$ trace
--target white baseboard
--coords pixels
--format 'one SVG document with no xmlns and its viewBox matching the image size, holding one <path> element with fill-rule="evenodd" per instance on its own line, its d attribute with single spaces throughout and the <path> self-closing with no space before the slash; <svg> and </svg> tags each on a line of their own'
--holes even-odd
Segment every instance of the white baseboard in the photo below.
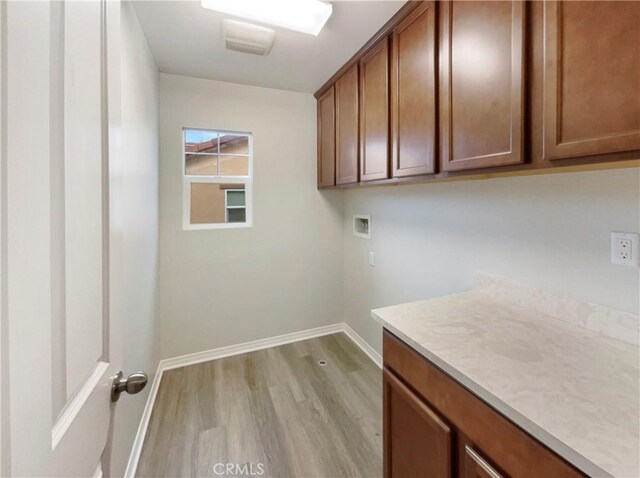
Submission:
<svg viewBox="0 0 640 478">
<path fill-rule="evenodd" d="M 330 325 L 258 340 L 230 346 L 209 350 L 162 360 L 161 362 L 163 370 L 168 370 L 231 356 L 295 342 L 308 339 L 336 333 L 343 331 L 343 323 L 339 323 Z"/>
<path fill-rule="evenodd" d="M 373 361 L 380 368 L 382 368 L 383 363 L 381 355 L 368 343 L 359 335 L 346 323 L 342 323 L 343 329 L 342 331 Z"/>
<path fill-rule="evenodd" d="M 161 381 L 163 370 L 161 367 L 162 362 L 160 360 L 156 373 L 152 382 L 151 387 L 136 434 L 125 472 L 125 478 L 133 478 L 137 469 L 138 464 L 151 415 Z"/>
<path fill-rule="evenodd" d="M 345 323 L 337 323 L 330 325 L 239 344 L 161 360 L 158 365 L 136 435 L 125 473 L 125 478 L 133 478 L 136 472 L 144 440 L 162 377 L 164 371 L 213 360 L 291 343 L 341 332 L 348 336 L 375 364 L 382 368 L 382 357 L 349 326 Z"/>
</svg>

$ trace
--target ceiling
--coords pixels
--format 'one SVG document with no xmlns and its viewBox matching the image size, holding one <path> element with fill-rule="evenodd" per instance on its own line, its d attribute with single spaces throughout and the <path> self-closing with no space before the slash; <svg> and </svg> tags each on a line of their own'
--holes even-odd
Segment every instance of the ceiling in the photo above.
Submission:
<svg viewBox="0 0 640 478">
<path fill-rule="evenodd" d="M 222 37 L 222 19 L 233 17 L 202 8 L 199 0 L 181 0 L 171 1 L 137 0 L 132 2 L 160 72 L 288 90 L 313 93 L 327 80 L 403 5 L 404 1 L 333 1 L 333 13 L 318 37 L 270 26 L 277 31 L 274 45 L 269 55 L 264 57 L 227 50 Z"/>
</svg>

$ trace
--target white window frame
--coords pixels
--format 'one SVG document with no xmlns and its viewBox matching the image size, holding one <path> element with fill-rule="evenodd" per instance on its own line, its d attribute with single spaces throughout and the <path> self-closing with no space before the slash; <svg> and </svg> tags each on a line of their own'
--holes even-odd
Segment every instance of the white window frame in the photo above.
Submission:
<svg viewBox="0 0 640 478">
<path fill-rule="evenodd" d="M 226 189 L 224 190 L 225 200 L 225 219 L 226 223 L 230 223 L 228 221 L 228 214 L 230 209 L 245 209 L 245 221 L 246 219 L 246 191 L 243 189 Z M 228 193 L 230 192 L 241 192 L 245 193 L 245 204 L 241 206 L 229 206 L 228 203 Z"/>
<path fill-rule="evenodd" d="M 252 132 L 234 131 L 211 128 L 182 127 L 181 132 L 182 156 L 183 208 L 183 230 L 235 229 L 253 227 L 253 139 Z M 201 175 L 186 175 L 186 166 L 185 135 L 186 130 L 228 134 L 233 134 L 247 136 L 249 152 L 248 159 L 248 176 L 223 176 Z M 243 223 L 213 223 L 191 224 L 190 220 L 191 188 L 191 183 L 236 184 L 243 184 L 245 193 L 245 217 L 246 221 Z M 225 192 L 225 222 L 227 219 L 227 197 Z"/>
</svg>

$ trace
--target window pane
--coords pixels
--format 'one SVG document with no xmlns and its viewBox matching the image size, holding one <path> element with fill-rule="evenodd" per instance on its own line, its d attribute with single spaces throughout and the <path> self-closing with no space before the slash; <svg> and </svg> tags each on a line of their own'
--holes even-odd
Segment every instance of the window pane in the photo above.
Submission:
<svg viewBox="0 0 640 478">
<path fill-rule="evenodd" d="M 243 184 L 190 183 L 190 224 L 210 224 L 225 223 L 226 218 L 225 201 L 225 192 L 230 189 L 245 189 Z M 245 222 L 244 214 L 241 221 L 238 214 L 232 214 L 233 222 Z M 240 193 L 245 194 L 242 190 Z"/>
<path fill-rule="evenodd" d="M 220 145 L 220 154 L 242 154 L 249 155 L 249 148 L 248 137 L 243 135 L 236 135 L 230 134 L 220 133 L 219 139 Z"/>
<path fill-rule="evenodd" d="M 218 133 L 206 131 L 192 130 L 185 130 L 185 152 L 206 152 L 217 153 L 218 143 Z"/>
<path fill-rule="evenodd" d="M 245 206 L 245 191 L 237 191 L 231 190 L 227 192 L 227 206 Z"/>
<path fill-rule="evenodd" d="M 228 222 L 231 223 L 242 223 L 246 222 L 246 216 L 245 209 L 243 208 L 239 208 L 237 209 L 228 209 Z"/>
<path fill-rule="evenodd" d="M 218 175 L 218 155 L 188 154 L 185 157 L 185 166 L 187 175 Z"/>
<path fill-rule="evenodd" d="M 222 154 L 219 158 L 220 164 L 219 174 L 226 176 L 248 176 L 249 172 L 249 158 L 246 156 L 222 156 Z"/>
</svg>

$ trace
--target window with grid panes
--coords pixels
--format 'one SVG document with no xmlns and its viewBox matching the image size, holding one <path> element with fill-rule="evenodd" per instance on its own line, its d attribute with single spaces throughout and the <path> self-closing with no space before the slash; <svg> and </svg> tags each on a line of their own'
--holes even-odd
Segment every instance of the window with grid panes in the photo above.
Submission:
<svg viewBox="0 0 640 478">
<path fill-rule="evenodd" d="M 184 196 L 183 225 L 184 229 L 208 229 L 252 226 L 252 134 L 245 132 L 237 132 L 184 128 L 183 133 L 183 180 Z"/>
</svg>

